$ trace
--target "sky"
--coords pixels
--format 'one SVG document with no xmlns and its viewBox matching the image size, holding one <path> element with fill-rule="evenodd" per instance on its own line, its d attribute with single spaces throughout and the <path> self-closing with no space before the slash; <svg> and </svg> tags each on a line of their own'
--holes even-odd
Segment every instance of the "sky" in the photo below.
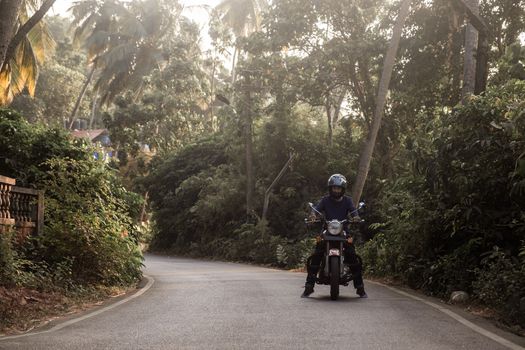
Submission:
<svg viewBox="0 0 525 350">
<path fill-rule="evenodd" d="M 178 0 L 185 8 L 185 14 L 189 17 L 200 23 L 208 22 L 207 21 L 208 16 L 207 13 L 204 9 L 195 8 L 201 5 L 206 5 L 211 7 L 215 6 L 221 2 L 221 0 Z M 68 16 L 67 9 L 76 1 L 72 0 L 56 0 L 56 1 L 51 11 L 51 14 L 59 14 L 64 16 Z"/>
<path fill-rule="evenodd" d="M 184 15 L 198 23 L 201 28 L 201 36 L 203 40 L 200 47 L 207 46 L 208 42 L 208 12 L 200 6 L 205 6 L 214 7 L 219 4 L 222 0 L 179 0 L 178 2 L 184 6 L 184 10 L 183 11 Z M 56 0 L 55 4 L 49 12 L 49 14 L 55 14 L 63 16 L 67 16 L 71 15 L 67 11 L 73 4 L 76 0 Z"/>
<path fill-rule="evenodd" d="M 206 10 L 198 7 L 203 5 L 205 6 L 214 7 L 219 4 L 222 0 L 178 0 L 184 7 L 184 14 L 200 25 L 201 29 L 201 36 L 203 39 L 203 45 L 206 46 L 208 41 L 208 14 Z M 50 12 L 52 14 L 58 14 L 64 16 L 68 16 L 67 10 L 74 2 L 74 0 L 56 0 L 55 4 Z M 525 44 L 525 32 L 520 36 L 521 42 Z"/>
</svg>

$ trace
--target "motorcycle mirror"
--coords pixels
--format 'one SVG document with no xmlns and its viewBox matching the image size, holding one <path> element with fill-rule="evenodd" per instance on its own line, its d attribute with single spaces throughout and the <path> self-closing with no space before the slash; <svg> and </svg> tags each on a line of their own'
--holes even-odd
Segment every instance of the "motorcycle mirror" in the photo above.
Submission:
<svg viewBox="0 0 525 350">
<path fill-rule="evenodd" d="M 365 208 L 365 202 L 361 201 L 358 206 L 359 209 L 363 208 L 364 206 Z"/>
<path fill-rule="evenodd" d="M 308 202 L 308 204 L 310 208 L 311 209 L 320 215 L 322 216 L 324 215 L 315 208 L 313 203 L 312 202 Z"/>
</svg>

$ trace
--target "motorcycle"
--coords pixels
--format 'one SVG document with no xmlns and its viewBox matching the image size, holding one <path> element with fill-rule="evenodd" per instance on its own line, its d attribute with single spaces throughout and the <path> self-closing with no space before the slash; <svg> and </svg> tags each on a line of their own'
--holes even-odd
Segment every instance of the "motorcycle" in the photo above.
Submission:
<svg viewBox="0 0 525 350">
<path fill-rule="evenodd" d="M 324 220 L 324 228 L 318 239 L 325 245 L 324 256 L 321 263 L 316 283 L 330 286 L 330 295 L 332 300 L 337 300 L 339 296 L 339 289 L 340 285 L 347 286 L 354 278 L 351 273 L 349 265 L 344 263 L 344 244 L 350 237 L 349 233 L 344 230 L 344 224 L 352 221 L 346 220 L 337 220 Z M 315 209 L 313 203 L 308 203 L 310 208 L 318 214 L 324 219 L 324 215 Z M 313 220 L 305 219 L 307 226 L 313 223 L 323 222 L 319 219 Z M 355 213 L 363 207 L 365 203 L 361 202 L 356 210 L 349 214 Z"/>
</svg>

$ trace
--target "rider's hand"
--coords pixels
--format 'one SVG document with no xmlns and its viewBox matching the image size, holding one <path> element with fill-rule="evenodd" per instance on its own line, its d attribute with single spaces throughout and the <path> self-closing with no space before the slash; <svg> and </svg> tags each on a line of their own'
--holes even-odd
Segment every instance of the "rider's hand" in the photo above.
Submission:
<svg viewBox="0 0 525 350">
<path fill-rule="evenodd" d="M 359 216 L 355 216 L 351 218 L 350 221 L 350 222 L 354 223 L 358 223 L 361 222 L 361 218 Z"/>
<path fill-rule="evenodd" d="M 318 219 L 316 215 L 314 214 L 316 213 L 310 213 L 309 218 L 307 218 L 311 221 L 316 221 Z"/>
<path fill-rule="evenodd" d="M 350 235 L 347 239 L 347 241 L 349 244 L 353 244 L 353 237 L 351 236 Z"/>
</svg>

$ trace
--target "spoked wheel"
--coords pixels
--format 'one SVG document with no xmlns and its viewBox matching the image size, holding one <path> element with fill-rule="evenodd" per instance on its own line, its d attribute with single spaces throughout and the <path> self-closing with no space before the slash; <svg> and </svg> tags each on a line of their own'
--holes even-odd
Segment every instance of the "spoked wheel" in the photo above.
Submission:
<svg viewBox="0 0 525 350">
<path fill-rule="evenodd" d="M 340 266 L 339 259 L 336 257 L 332 257 L 330 260 L 330 295 L 332 300 L 337 300 L 337 299 L 339 295 L 339 288 L 340 270 Z"/>
</svg>

